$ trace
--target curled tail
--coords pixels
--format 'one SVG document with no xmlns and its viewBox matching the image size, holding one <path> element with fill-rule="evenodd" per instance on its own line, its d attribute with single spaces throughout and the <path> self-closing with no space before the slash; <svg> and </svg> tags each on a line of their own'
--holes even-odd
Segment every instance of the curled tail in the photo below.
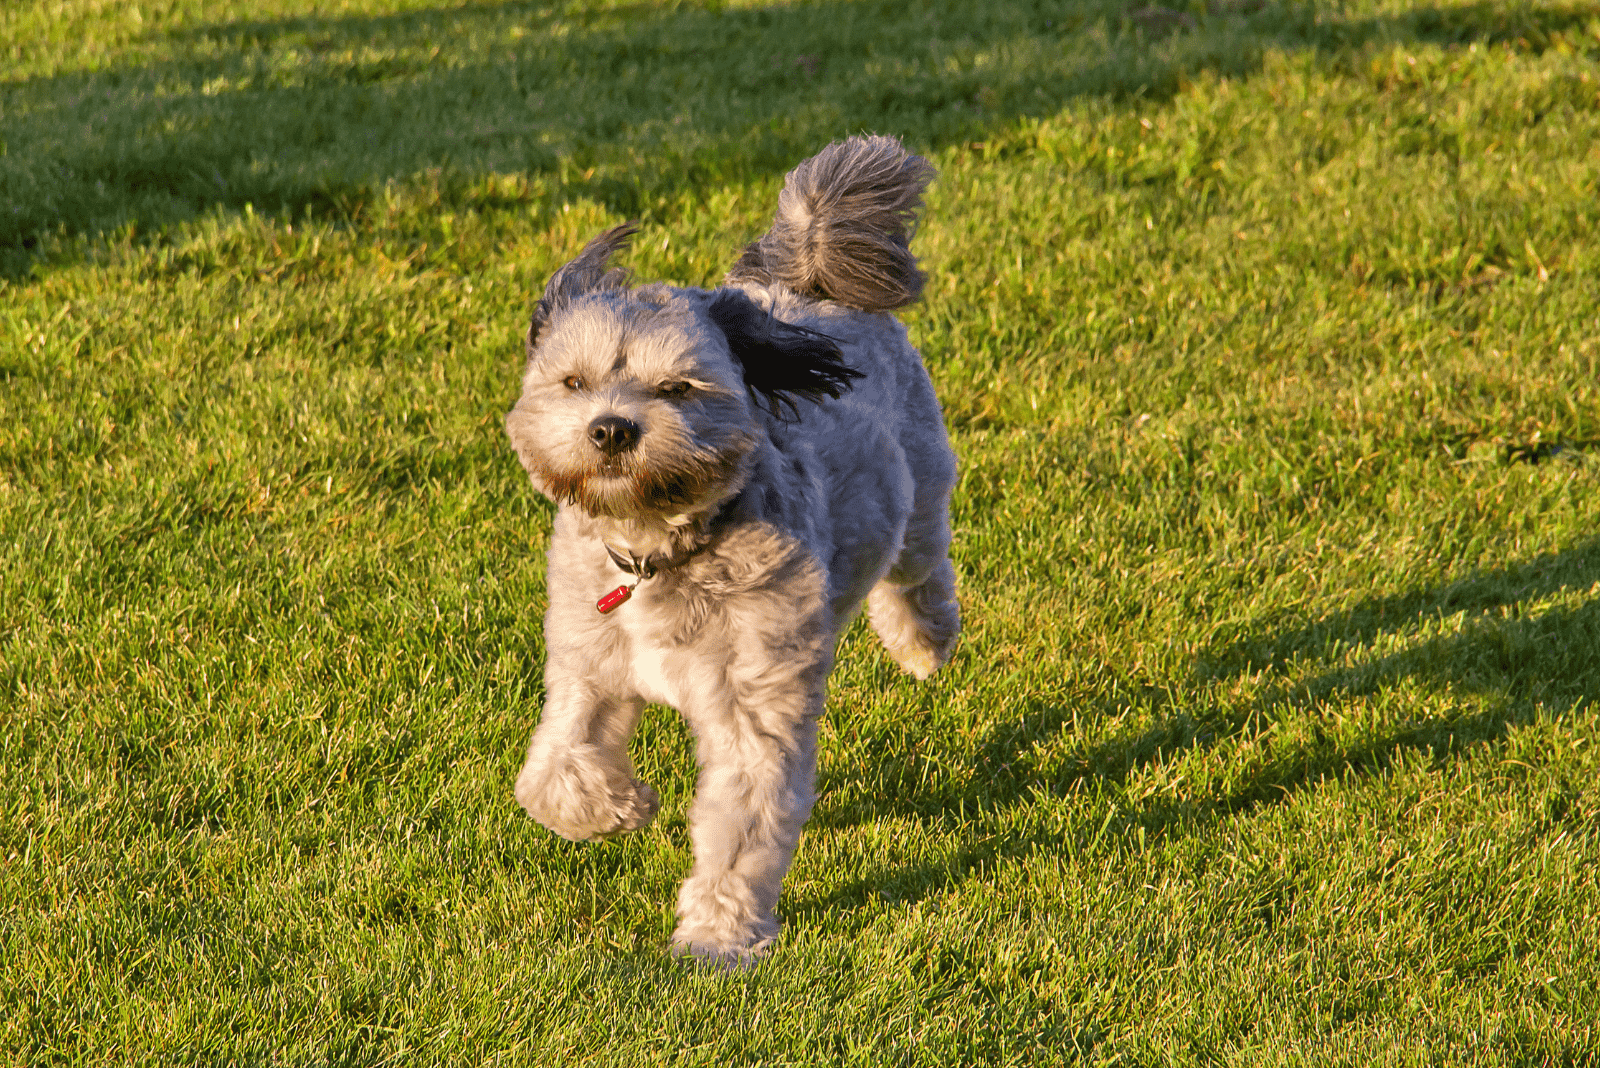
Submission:
<svg viewBox="0 0 1600 1068">
<path fill-rule="evenodd" d="M 908 247 L 924 191 L 935 174 L 933 166 L 889 136 L 855 137 L 834 143 L 793 169 L 786 177 L 772 229 L 745 249 L 726 281 L 782 285 L 800 294 L 831 300 L 869 312 L 885 311 L 915 302 L 921 295 L 925 279 Z"/>
</svg>

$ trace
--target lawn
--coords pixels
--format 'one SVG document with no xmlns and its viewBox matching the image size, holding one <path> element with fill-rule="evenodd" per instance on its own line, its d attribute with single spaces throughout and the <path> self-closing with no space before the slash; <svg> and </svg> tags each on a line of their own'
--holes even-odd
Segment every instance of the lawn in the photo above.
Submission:
<svg viewBox="0 0 1600 1068">
<path fill-rule="evenodd" d="M 1600 1 L 1219 0 L 1168 9 L 1115 0 L 542 3 L 537 0 L 19 0 L 0 8 L 0 911 L 0 1064 L 1585 1065 L 1600 1054 Z M 639 217 L 636 275 L 709 286 L 770 217 L 783 171 L 830 140 L 861 130 L 899 134 L 940 169 L 916 246 L 930 275 L 926 299 L 904 316 L 939 389 L 963 472 L 953 505 L 966 631 L 953 663 L 924 685 L 900 675 L 863 624 L 845 636 L 822 730 L 820 798 L 780 902 L 785 938 L 757 969 L 724 975 L 669 955 L 674 889 L 687 869 L 692 741 L 670 709 L 649 710 L 634 755 L 665 801 L 649 829 L 597 846 L 567 844 L 525 817 L 510 792 L 542 693 L 543 556 L 552 508 L 529 487 L 501 427 L 519 384 L 522 328 L 545 277 L 603 226 Z"/>
</svg>

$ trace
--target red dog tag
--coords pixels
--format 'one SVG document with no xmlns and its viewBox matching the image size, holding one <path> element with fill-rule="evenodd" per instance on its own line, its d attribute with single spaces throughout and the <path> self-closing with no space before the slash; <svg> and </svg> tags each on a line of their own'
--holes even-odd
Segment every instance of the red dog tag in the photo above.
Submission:
<svg viewBox="0 0 1600 1068">
<path fill-rule="evenodd" d="M 632 587 L 623 584 L 598 600 L 597 605 L 598 611 L 603 614 L 611 611 L 628 600 L 632 594 Z"/>
</svg>

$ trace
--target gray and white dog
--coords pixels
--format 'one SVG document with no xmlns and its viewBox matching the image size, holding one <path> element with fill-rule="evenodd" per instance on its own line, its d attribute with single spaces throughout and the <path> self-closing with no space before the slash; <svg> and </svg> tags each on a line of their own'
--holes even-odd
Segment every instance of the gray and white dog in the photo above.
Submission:
<svg viewBox="0 0 1600 1068">
<path fill-rule="evenodd" d="M 959 628 L 947 511 L 957 469 L 930 379 L 903 326 L 887 312 L 919 299 L 924 279 L 907 245 L 933 167 L 889 137 L 857 137 L 830 146 L 788 174 L 772 229 L 745 249 L 722 286 L 712 291 L 655 284 L 633 288 L 607 261 L 636 230 L 628 223 L 601 234 L 552 277 L 531 319 L 521 396 L 507 417 L 508 435 L 535 487 L 559 504 L 549 549 L 546 696 L 514 796 L 532 816 L 564 838 L 587 841 L 638 828 L 654 817 L 660 798 L 636 776 L 627 747 L 646 701 L 676 706 L 696 735 L 700 776 L 690 819 L 695 864 L 678 897 L 677 949 L 725 963 L 742 963 L 772 945 L 780 930 L 774 905 L 814 799 L 817 727 L 838 638 L 865 598 L 871 623 L 897 663 L 922 679 L 947 660 Z"/>
</svg>

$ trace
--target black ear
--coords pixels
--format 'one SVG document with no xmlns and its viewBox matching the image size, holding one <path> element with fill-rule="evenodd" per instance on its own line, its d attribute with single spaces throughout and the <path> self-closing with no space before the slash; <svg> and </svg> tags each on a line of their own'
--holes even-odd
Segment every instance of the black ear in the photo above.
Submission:
<svg viewBox="0 0 1600 1068">
<path fill-rule="evenodd" d="M 531 359 L 538 335 L 561 305 L 591 291 L 625 287 L 629 276 L 625 269 L 608 269 L 608 261 L 613 254 L 625 247 L 639 228 L 637 221 L 629 221 L 608 230 L 591 240 L 577 256 L 558 270 L 551 278 L 533 314 L 526 337 L 526 350 Z"/>
<path fill-rule="evenodd" d="M 837 342 L 824 334 L 777 320 L 737 289 L 719 291 L 708 307 L 708 315 L 726 336 L 732 356 L 742 367 L 746 384 L 753 392 L 758 403 L 780 419 L 786 406 L 792 418 L 798 416 L 796 397 L 818 402 L 824 397 L 837 398 L 852 388 L 852 380 L 866 377 L 845 365 Z"/>
</svg>

